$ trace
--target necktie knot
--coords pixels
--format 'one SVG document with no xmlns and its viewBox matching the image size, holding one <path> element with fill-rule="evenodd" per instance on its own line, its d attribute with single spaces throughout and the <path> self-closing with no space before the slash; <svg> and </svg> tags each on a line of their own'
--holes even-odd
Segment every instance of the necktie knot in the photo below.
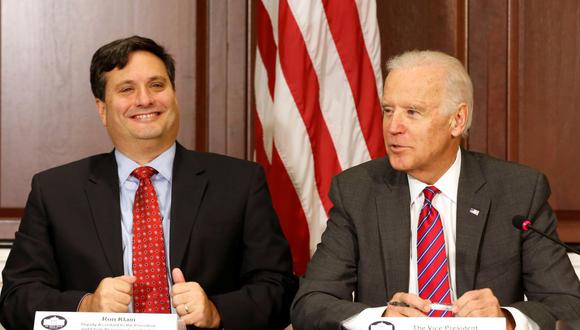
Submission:
<svg viewBox="0 0 580 330">
<path fill-rule="evenodd" d="M 142 166 L 137 168 L 130 174 L 140 180 L 147 179 L 151 178 L 154 174 L 159 173 L 155 169 L 149 166 Z"/>
<path fill-rule="evenodd" d="M 432 204 L 433 197 L 440 192 L 435 186 L 427 186 L 423 191 L 424 197 L 425 195 L 425 200 Z"/>
</svg>

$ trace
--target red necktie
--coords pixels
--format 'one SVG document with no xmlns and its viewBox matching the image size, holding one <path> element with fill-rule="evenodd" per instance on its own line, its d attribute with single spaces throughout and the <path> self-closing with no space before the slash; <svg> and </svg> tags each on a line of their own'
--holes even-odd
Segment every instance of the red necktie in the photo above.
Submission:
<svg viewBox="0 0 580 330">
<path fill-rule="evenodd" d="M 157 195 L 150 179 L 157 171 L 150 167 L 139 167 L 132 172 L 133 176 L 139 179 L 139 186 L 136 192 L 133 207 L 133 274 L 138 278 L 133 287 L 133 293 L 134 313 L 170 313 L 164 239 L 161 215 L 157 199 Z"/>
<path fill-rule="evenodd" d="M 417 232 L 417 265 L 419 296 L 424 299 L 428 299 L 432 302 L 444 304 L 451 304 L 451 295 L 449 278 L 448 261 L 442 224 L 439 213 L 432 205 L 432 201 L 435 195 L 440 192 L 435 186 L 428 186 L 423 191 L 424 197 L 424 203 L 420 213 Z M 448 311 L 439 311 L 433 310 L 427 315 L 434 317 L 449 317 L 453 314 Z"/>
</svg>

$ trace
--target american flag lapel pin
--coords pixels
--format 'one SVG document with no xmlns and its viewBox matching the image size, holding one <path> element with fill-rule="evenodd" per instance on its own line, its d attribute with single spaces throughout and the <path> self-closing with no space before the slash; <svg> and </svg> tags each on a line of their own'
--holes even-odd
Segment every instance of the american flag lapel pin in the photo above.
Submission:
<svg viewBox="0 0 580 330">
<path fill-rule="evenodd" d="M 479 215 L 480 211 L 476 209 L 472 208 L 470 208 L 469 212 L 474 215 L 477 216 Z"/>
</svg>

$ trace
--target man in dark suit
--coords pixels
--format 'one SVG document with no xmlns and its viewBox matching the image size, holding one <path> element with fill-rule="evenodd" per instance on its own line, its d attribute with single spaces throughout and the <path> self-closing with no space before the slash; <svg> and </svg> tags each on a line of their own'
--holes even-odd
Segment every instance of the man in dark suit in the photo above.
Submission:
<svg viewBox="0 0 580 330">
<path fill-rule="evenodd" d="M 256 164 L 223 156 L 186 150 L 176 142 L 179 123 L 179 113 L 174 86 L 175 72 L 173 58 L 151 39 L 134 36 L 107 44 L 96 51 L 91 64 L 91 85 L 100 117 L 116 149 L 111 153 L 98 155 L 39 173 L 32 179 L 32 188 L 15 241 L 3 273 L 4 284 L 0 299 L 0 320 L 7 329 L 31 329 L 35 311 L 44 310 L 99 312 L 129 312 L 150 305 L 164 311 L 177 313 L 185 324 L 200 328 L 259 329 L 283 328 L 288 322 L 288 311 L 296 286 L 292 272 L 290 251 L 272 207 L 262 169 Z M 155 232 L 156 248 L 149 245 L 146 252 L 136 248 L 151 238 L 137 232 L 133 225 L 145 218 L 146 231 Z M 152 185 L 155 190 L 138 197 L 149 205 L 146 213 L 138 207 L 136 194 Z M 137 303 L 134 288 L 139 285 L 147 292 L 144 304 Z M 141 254 L 154 253 L 156 261 L 143 268 Z M 159 272 L 154 287 L 146 282 L 155 269 Z M 151 170 L 149 179 L 138 178 L 136 170 Z M 159 300 L 150 302 L 150 295 Z"/>
<path fill-rule="evenodd" d="M 523 233 L 512 227 L 513 216 L 526 216 L 534 220 L 534 226 L 556 238 L 556 219 L 547 201 L 550 191 L 545 176 L 529 168 L 460 149 L 460 142 L 470 126 L 473 96 L 470 78 L 458 60 L 445 54 L 429 51 L 412 51 L 391 59 L 388 64 L 389 73 L 385 82 L 383 98 L 383 128 L 388 157 L 371 161 L 350 169 L 334 178 L 330 195 L 334 204 L 326 230 L 304 277 L 292 306 L 292 321 L 295 329 L 355 329 L 367 320 L 384 316 L 424 316 L 434 314 L 449 316 L 505 317 L 507 329 L 553 329 L 556 319 L 576 319 L 580 317 L 580 284 L 564 249 L 534 233 Z M 448 305 L 449 311 L 432 310 L 432 302 Z"/>
</svg>

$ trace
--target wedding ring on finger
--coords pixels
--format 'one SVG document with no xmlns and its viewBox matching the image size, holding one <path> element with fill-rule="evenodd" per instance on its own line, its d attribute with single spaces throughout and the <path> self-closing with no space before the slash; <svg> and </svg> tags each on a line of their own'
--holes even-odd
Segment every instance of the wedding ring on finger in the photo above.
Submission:
<svg viewBox="0 0 580 330">
<path fill-rule="evenodd" d="M 190 314 L 188 313 L 190 312 L 187 304 L 183 304 L 184 308 L 186 312 L 186 314 Z"/>
</svg>

